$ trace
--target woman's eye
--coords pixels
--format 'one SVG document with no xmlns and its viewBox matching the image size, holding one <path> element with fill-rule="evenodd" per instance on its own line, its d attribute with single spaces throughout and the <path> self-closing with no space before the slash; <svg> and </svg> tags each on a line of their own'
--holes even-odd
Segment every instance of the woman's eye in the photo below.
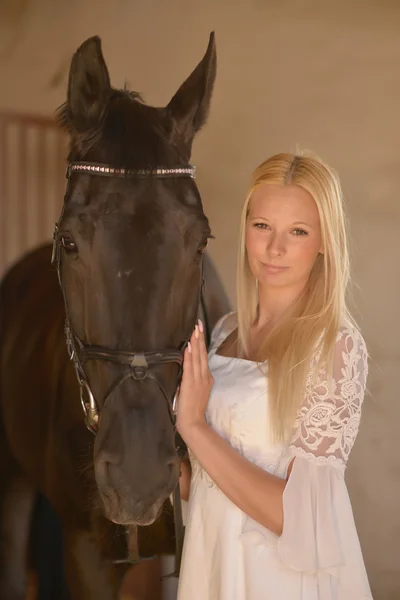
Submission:
<svg viewBox="0 0 400 600">
<path fill-rule="evenodd" d="M 293 230 L 296 236 L 301 236 L 308 235 L 308 231 L 307 233 L 304 229 L 298 228 L 297 228 Z"/>
<path fill-rule="evenodd" d="M 66 252 L 75 252 L 77 251 L 77 247 L 75 243 L 72 238 L 66 236 L 62 236 L 61 239 L 61 243 Z"/>
<path fill-rule="evenodd" d="M 264 230 L 268 228 L 269 227 L 266 223 L 262 223 L 263 222 L 259 223 L 255 223 L 254 225 L 257 229 L 261 229 Z"/>
</svg>

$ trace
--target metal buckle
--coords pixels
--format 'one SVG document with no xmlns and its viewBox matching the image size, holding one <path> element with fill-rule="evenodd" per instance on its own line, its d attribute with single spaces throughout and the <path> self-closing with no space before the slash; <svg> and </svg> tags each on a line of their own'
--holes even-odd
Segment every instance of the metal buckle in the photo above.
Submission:
<svg viewBox="0 0 400 600">
<path fill-rule="evenodd" d="M 99 413 L 95 399 L 88 383 L 83 379 L 79 379 L 80 389 L 80 398 L 85 417 L 85 423 L 87 428 L 95 435 L 97 431 L 98 422 L 99 418 Z M 88 395 L 89 402 L 85 402 L 84 396 L 83 396 L 85 390 Z"/>
<path fill-rule="evenodd" d="M 51 263 L 53 266 L 57 263 L 57 267 L 58 265 L 58 260 L 56 261 L 56 257 L 58 258 L 58 241 L 57 237 L 58 233 L 58 226 L 56 223 L 53 235 L 52 253 L 51 258 Z"/>
<path fill-rule="evenodd" d="M 174 396 L 172 404 L 172 411 L 175 416 L 176 416 L 177 412 L 177 408 L 178 400 L 179 395 L 178 390 L 177 390 Z"/>
</svg>

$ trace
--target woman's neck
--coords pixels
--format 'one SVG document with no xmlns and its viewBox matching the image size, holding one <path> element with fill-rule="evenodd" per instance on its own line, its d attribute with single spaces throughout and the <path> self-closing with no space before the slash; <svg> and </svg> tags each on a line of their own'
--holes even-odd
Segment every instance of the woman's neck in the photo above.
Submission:
<svg viewBox="0 0 400 600">
<path fill-rule="evenodd" d="M 256 324 L 256 329 L 261 329 L 276 322 L 294 303 L 299 298 L 305 287 L 304 281 L 300 284 L 296 286 L 280 287 L 264 286 L 259 283 L 259 305 L 258 318 Z"/>
</svg>

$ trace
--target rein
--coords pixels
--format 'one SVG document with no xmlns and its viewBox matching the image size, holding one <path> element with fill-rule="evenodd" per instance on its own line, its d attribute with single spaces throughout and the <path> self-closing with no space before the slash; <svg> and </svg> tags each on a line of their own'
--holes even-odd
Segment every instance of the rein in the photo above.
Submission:
<svg viewBox="0 0 400 600">
<path fill-rule="evenodd" d="M 111 394 L 127 379 L 143 380 L 150 379 L 156 382 L 167 403 L 172 425 L 176 430 L 176 393 L 182 378 L 183 354 L 189 340 L 185 340 L 179 349 L 166 349 L 149 352 L 135 352 L 116 350 L 100 346 L 86 345 L 76 336 L 71 327 L 65 290 L 61 275 L 61 244 L 59 236 L 59 224 L 62 218 L 67 198 L 72 173 L 82 173 L 110 177 L 137 178 L 195 178 L 195 167 L 191 165 L 176 166 L 171 168 L 159 167 L 144 169 L 124 169 L 98 163 L 84 162 L 70 162 L 66 171 L 67 185 L 61 217 L 55 225 L 53 237 L 53 250 L 51 262 L 56 267 L 65 307 L 65 335 L 69 358 L 73 363 L 80 389 L 80 398 L 85 418 L 85 424 L 91 433 L 96 434 L 100 412 L 84 369 L 85 364 L 89 361 L 99 360 L 112 362 L 130 367 L 109 389 L 103 401 L 103 407 Z M 182 555 L 184 532 L 179 484 L 179 480 L 173 494 L 173 504 L 176 552 L 175 557 L 175 571 L 166 577 L 179 576 Z M 177 381 L 173 398 L 170 398 L 161 383 L 151 370 L 152 366 L 167 363 L 176 363 L 178 367 Z M 206 339 L 208 345 L 210 338 L 210 330 L 203 293 L 204 278 L 202 273 L 199 304 L 203 310 Z M 182 457 L 186 450 L 184 442 L 176 431 L 176 449 L 178 456 Z M 136 560 L 125 559 L 113 561 L 117 564 L 123 563 L 136 564 L 146 559 L 140 557 Z"/>
</svg>

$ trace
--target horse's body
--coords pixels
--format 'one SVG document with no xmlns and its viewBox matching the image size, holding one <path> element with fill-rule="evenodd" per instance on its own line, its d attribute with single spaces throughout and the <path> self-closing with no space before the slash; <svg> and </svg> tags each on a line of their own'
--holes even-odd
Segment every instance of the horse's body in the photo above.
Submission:
<svg viewBox="0 0 400 600">
<path fill-rule="evenodd" d="M 61 237 L 64 250 L 60 271 L 62 295 L 55 270 L 50 264 L 51 248 L 46 244 L 19 261 L 3 279 L 0 294 L 1 407 L 0 420 L 0 542 L 0 600 L 24 600 L 25 594 L 26 555 L 33 507 L 38 490 L 47 496 L 61 520 L 64 537 L 65 570 L 72 600 L 114 600 L 127 565 L 112 563 L 128 556 L 126 526 L 146 525 L 155 519 L 176 483 L 177 474 L 172 428 L 165 401 L 154 382 L 128 380 L 105 395 L 120 366 L 109 372 L 102 362 L 85 370 L 95 394 L 101 416 L 96 438 L 85 428 L 76 375 L 66 350 L 64 338 L 65 302 L 68 297 L 70 324 L 84 342 L 131 351 L 177 346 L 177 340 L 187 337 L 199 302 L 199 278 L 204 233 L 194 231 L 194 216 L 207 223 L 192 183 L 176 181 L 145 186 L 124 181 L 110 182 L 86 175 L 74 175 L 66 197 L 61 230 L 69 232 Z M 71 134 L 71 159 L 136 167 L 142 151 L 147 165 L 187 162 L 193 135 L 205 120 L 214 77 L 208 73 L 215 51 L 210 43 L 208 53 L 189 80 L 189 87 L 176 95 L 167 112 L 155 112 L 148 125 L 150 148 L 145 147 L 147 115 L 154 111 L 123 92 L 109 92 L 99 44 L 91 41 L 76 53 L 70 75 L 69 98 L 63 117 Z M 173 550 L 171 519 L 160 518 L 148 529 L 139 527 L 139 547 L 142 555 Z M 211 262 L 204 260 L 205 302 L 210 327 L 230 307 Z M 162 229 L 175 223 L 193 232 L 194 242 L 200 249 L 192 264 L 168 258 L 181 238 L 179 232 Z M 175 143 L 172 134 L 163 154 L 157 146 L 154 129 L 158 136 L 163 117 L 177 129 L 184 124 Z M 140 137 L 131 165 L 128 151 L 118 147 L 118 131 L 125 140 L 124 120 Z M 168 397 L 175 392 L 176 370 L 172 364 L 162 369 L 154 369 Z M 107 119 L 112 119 L 114 161 L 107 154 Z M 196 106 L 185 105 L 186 92 L 194 102 L 197 84 L 202 90 Z M 174 286 L 156 289 L 157 278 L 168 276 Z M 132 253 L 132 235 L 145 253 L 146 257 Z M 186 236 L 182 257 L 193 242 Z M 174 217 L 168 217 L 169 202 L 173 202 Z M 118 244 L 114 263 L 106 264 Z M 164 273 L 154 269 L 161 259 Z M 105 255 L 111 234 L 114 244 Z M 78 208 L 78 230 L 73 229 Z M 101 247 L 95 236 L 101 230 Z M 88 299 L 98 298 L 90 307 Z M 148 217 L 155 214 L 157 223 Z"/>
</svg>

